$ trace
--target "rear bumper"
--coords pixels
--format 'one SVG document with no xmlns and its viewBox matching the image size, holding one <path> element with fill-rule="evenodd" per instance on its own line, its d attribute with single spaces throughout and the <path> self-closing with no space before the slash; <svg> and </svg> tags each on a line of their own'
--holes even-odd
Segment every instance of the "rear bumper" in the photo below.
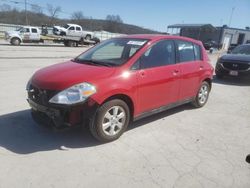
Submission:
<svg viewBox="0 0 250 188">
<path fill-rule="evenodd" d="M 90 99 L 87 101 L 83 103 L 76 105 L 68 106 L 70 105 L 46 105 L 46 106 L 38 104 L 30 99 L 27 99 L 28 102 L 32 110 L 32 116 L 35 121 L 39 124 L 46 124 L 59 129 L 76 126 L 81 125 L 83 125 L 86 120 L 93 117 L 98 107 L 97 103 L 94 101 Z"/>
</svg>

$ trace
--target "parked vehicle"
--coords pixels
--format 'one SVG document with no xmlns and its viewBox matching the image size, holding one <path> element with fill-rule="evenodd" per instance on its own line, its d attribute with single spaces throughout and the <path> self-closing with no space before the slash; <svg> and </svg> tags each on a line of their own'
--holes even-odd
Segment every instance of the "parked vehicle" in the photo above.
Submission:
<svg viewBox="0 0 250 188">
<path fill-rule="evenodd" d="M 91 40 L 94 36 L 94 33 L 89 31 L 84 31 L 80 25 L 72 24 L 66 24 L 66 25 L 62 27 L 60 26 L 54 26 L 53 28 L 53 32 L 55 35 L 66 36 L 78 36 L 83 38 L 87 40 Z"/>
<path fill-rule="evenodd" d="M 28 101 L 32 109 L 33 118 L 38 122 L 42 121 L 49 122 L 56 128 L 71 127 L 88 122 L 90 130 L 94 137 L 103 142 L 108 142 L 119 138 L 127 128 L 130 122 L 186 103 L 191 103 L 196 107 L 203 107 L 207 102 L 211 88 L 213 73 L 213 68 L 209 61 L 207 54 L 201 42 L 191 39 L 177 36 L 157 35 L 132 35 L 119 38 L 110 39 L 99 44 L 70 61 L 41 69 L 34 74 L 27 85 Z"/>
<path fill-rule="evenodd" d="M 91 38 L 92 34 L 89 38 L 89 34 L 85 33 L 82 31 L 77 34 L 72 31 L 70 35 L 66 35 L 60 36 L 52 34 L 53 33 L 49 34 L 47 26 L 42 26 L 42 33 L 38 27 L 29 26 L 25 26 L 18 29 L 19 30 L 5 32 L 5 39 L 13 45 L 19 45 L 22 43 L 42 43 L 45 41 L 52 41 L 58 43 L 62 43 L 66 46 L 72 47 L 77 46 L 83 44 L 94 44 L 99 43 L 97 38 Z"/>
<path fill-rule="evenodd" d="M 246 45 L 241 45 L 232 50 L 233 51 L 229 54 L 227 54 L 219 58 L 216 65 L 216 70 L 215 70 L 217 78 L 223 78 L 224 76 L 243 77 L 250 77 L 250 44 L 244 44 Z"/>
<path fill-rule="evenodd" d="M 211 40 L 210 40 L 206 42 L 205 41 L 204 46 L 206 50 L 216 49 L 220 49 L 221 47 L 221 46 L 218 42 Z"/>
</svg>

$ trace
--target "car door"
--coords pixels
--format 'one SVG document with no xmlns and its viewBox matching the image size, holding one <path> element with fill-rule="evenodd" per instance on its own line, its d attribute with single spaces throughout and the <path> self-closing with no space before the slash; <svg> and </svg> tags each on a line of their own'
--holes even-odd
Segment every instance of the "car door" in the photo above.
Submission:
<svg viewBox="0 0 250 188">
<path fill-rule="evenodd" d="M 75 36 L 75 28 L 76 27 L 72 26 L 70 28 L 69 26 L 68 32 L 68 36 Z"/>
<path fill-rule="evenodd" d="M 30 28 L 24 28 L 21 30 L 21 34 L 23 41 L 29 41 L 30 39 Z"/>
<path fill-rule="evenodd" d="M 179 92 L 180 78 L 179 64 L 175 64 L 175 46 L 173 40 L 161 40 L 148 49 L 141 57 L 139 60 L 140 68 L 137 75 L 138 79 L 138 96 L 139 112 L 141 113 L 145 112 L 176 102 L 178 99 Z"/>
<path fill-rule="evenodd" d="M 82 37 L 82 31 L 80 27 L 76 26 L 76 31 L 75 35 L 80 37 L 81 35 Z"/>
<path fill-rule="evenodd" d="M 40 39 L 40 33 L 39 33 L 37 28 L 31 28 L 30 39 L 30 40 L 35 41 L 39 41 Z"/>
<path fill-rule="evenodd" d="M 178 61 L 179 66 L 181 75 L 180 89 L 180 93 L 179 100 L 181 101 L 192 98 L 192 97 L 196 96 L 197 91 L 199 86 L 201 72 L 203 68 L 201 62 L 201 53 L 200 46 L 191 42 L 182 40 L 176 40 L 177 53 Z"/>
</svg>

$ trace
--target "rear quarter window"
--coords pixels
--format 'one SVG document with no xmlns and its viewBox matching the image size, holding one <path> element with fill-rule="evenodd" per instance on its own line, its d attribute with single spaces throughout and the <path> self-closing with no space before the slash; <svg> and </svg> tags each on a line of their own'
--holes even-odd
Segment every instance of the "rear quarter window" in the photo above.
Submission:
<svg viewBox="0 0 250 188">
<path fill-rule="evenodd" d="M 202 60 L 201 49 L 200 45 L 194 44 L 194 48 L 195 60 Z"/>
</svg>

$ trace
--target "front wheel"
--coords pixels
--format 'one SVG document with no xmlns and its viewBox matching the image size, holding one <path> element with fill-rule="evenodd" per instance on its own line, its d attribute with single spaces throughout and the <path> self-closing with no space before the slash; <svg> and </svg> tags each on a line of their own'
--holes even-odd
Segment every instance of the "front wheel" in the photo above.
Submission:
<svg viewBox="0 0 250 188">
<path fill-rule="evenodd" d="M 92 135 L 98 140 L 102 142 L 110 142 L 115 140 L 119 138 L 127 128 L 128 125 L 130 120 L 130 111 L 128 106 L 124 101 L 117 99 L 106 102 L 97 110 L 95 117 L 90 121 L 90 125 L 89 125 Z"/>
<path fill-rule="evenodd" d="M 197 108 L 201 108 L 202 107 L 207 103 L 209 97 L 210 89 L 211 89 L 209 83 L 205 81 L 201 84 L 201 86 L 193 102 L 192 103 L 193 106 Z"/>
<path fill-rule="evenodd" d="M 21 42 L 20 39 L 16 38 L 12 38 L 11 40 L 11 44 L 14 45 L 20 45 Z"/>
</svg>

